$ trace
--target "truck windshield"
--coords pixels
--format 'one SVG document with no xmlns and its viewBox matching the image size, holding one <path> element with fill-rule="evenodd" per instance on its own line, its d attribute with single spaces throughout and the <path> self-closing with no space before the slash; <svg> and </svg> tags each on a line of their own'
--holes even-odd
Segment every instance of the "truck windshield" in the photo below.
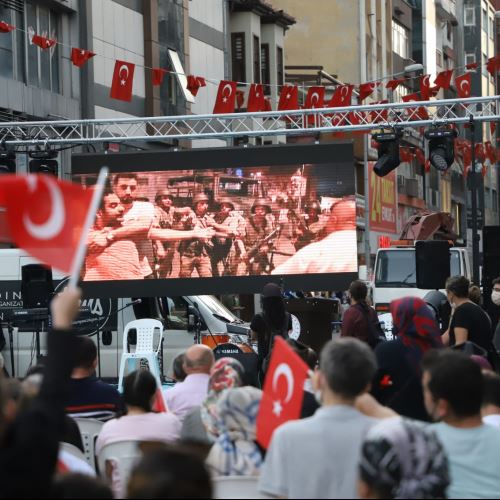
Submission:
<svg viewBox="0 0 500 500">
<path fill-rule="evenodd" d="M 403 249 L 399 250 L 390 250 L 378 252 L 377 263 L 375 274 L 375 286 L 383 288 L 416 288 L 416 274 L 415 251 L 411 249 Z M 451 277 L 462 274 L 460 267 L 460 256 L 459 252 L 451 250 Z"/>
</svg>

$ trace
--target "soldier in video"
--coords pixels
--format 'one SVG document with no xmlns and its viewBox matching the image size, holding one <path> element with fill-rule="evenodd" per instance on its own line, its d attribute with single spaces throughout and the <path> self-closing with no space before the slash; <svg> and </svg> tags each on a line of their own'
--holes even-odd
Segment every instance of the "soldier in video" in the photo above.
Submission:
<svg viewBox="0 0 500 500">
<path fill-rule="evenodd" d="M 316 200 L 306 203 L 304 209 L 304 213 L 300 220 L 300 221 L 296 230 L 296 238 L 295 247 L 297 251 L 311 243 L 318 241 L 325 236 L 325 230 L 328 219 L 321 216 L 322 212 L 320 203 Z"/>
<path fill-rule="evenodd" d="M 226 228 L 229 234 L 225 237 L 221 235 L 215 237 L 213 241 L 214 245 L 212 256 L 212 269 L 215 276 L 234 275 L 238 275 L 238 269 L 239 265 L 245 257 L 246 253 L 245 247 L 242 239 L 245 233 L 245 228 L 246 224 L 245 220 L 240 214 L 235 211 L 235 207 L 232 201 L 227 199 L 219 200 L 218 210 L 214 217 L 215 222 L 220 226 L 219 229 Z"/>
<path fill-rule="evenodd" d="M 163 229 L 180 229 L 180 218 L 184 215 L 189 215 L 192 211 L 191 207 L 178 208 L 174 207 L 174 199 L 171 193 L 168 189 L 158 190 L 155 199 L 155 215 L 154 226 Z M 169 242 L 156 240 L 153 244 L 154 245 L 155 265 L 155 273 L 157 278 L 166 278 L 172 276 L 173 266 L 173 262 L 178 241 Z"/>
<path fill-rule="evenodd" d="M 256 200 L 251 210 L 251 215 L 246 224 L 245 236 L 246 258 L 249 274 L 253 275 L 270 274 L 273 269 L 272 261 L 269 256 L 273 247 L 275 241 L 279 235 L 279 227 L 277 227 L 272 211 L 271 202 L 263 198 Z"/>
</svg>

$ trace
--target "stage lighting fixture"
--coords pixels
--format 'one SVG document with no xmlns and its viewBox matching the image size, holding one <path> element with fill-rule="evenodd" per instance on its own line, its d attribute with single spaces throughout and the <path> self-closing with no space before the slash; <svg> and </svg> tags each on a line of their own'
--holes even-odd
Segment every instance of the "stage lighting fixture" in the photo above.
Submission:
<svg viewBox="0 0 500 500">
<path fill-rule="evenodd" d="M 429 158 L 432 166 L 433 166 L 440 171 L 446 171 L 451 167 L 454 161 L 454 141 L 457 136 L 457 131 L 446 127 L 437 127 L 426 131 L 425 134 L 425 138 L 429 140 Z"/>
<path fill-rule="evenodd" d="M 382 178 L 398 167 L 400 163 L 399 146 L 399 140 L 402 134 L 401 131 L 390 129 L 374 133 L 372 137 L 379 144 L 378 153 L 378 160 L 374 168 L 375 174 Z"/>
<path fill-rule="evenodd" d="M 58 154 L 56 151 L 48 150 L 43 151 L 32 151 L 28 154 L 32 159 L 29 163 L 29 169 L 30 173 L 40 173 L 53 175 L 57 177 L 58 175 L 58 161 L 53 158 L 57 158 Z"/>
<path fill-rule="evenodd" d="M 16 160 L 16 155 L 14 151 L 4 150 L 0 150 L 0 174 L 16 174 L 16 165 L 15 158 Z"/>
</svg>

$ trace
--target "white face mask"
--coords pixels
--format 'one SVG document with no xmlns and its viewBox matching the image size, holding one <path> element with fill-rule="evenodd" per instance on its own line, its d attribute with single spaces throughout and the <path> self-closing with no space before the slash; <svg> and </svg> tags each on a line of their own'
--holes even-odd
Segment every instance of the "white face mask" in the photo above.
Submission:
<svg viewBox="0 0 500 500">
<path fill-rule="evenodd" d="M 500 291 L 495 291 L 495 289 L 492 293 L 491 298 L 492 301 L 495 305 L 500 306 Z"/>
</svg>

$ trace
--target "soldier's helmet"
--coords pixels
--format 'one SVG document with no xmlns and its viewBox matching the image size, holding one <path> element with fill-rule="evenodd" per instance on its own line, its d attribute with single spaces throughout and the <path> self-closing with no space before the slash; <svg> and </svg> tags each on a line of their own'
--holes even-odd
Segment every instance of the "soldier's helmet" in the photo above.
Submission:
<svg viewBox="0 0 500 500">
<path fill-rule="evenodd" d="M 208 195 L 204 193 L 197 193 L 193 198 L 193 207 L 196 207 L 197 204 L 202 202 L 206 202 L 209 203 L 210 201 L 210 199 Z"/>
<path fill-rule="evenodd" d="M 322 211 L 320 203 L 316 200 L 312 200 L 314 201 L 310 201 L 305 204 L 304 211 L 307 213 L 312 210 L 314 210 L 318 216 L 319 215 L 320 215 Z"/>
<path fill-rule="evenodd" d="M 221 198 L 217 203 L 217 209 L 220 210 L 224 204 L 230 206 L 232 211 L 236 210 L 235 209 L 235 206 L 233 202 L 230 199 L 226 198 Z"/>
<path fill-rule="evenodd" d="M 155 202 L 158 203 L 161 201 L 162 197 L 168 197 L 173 200 L 173 196 L 169 189 L 162 189 L 160 190 L 158 190 L 155 197 Z"/>
<path fill-rule="evenodd" d="M 263 207 L 266 209 L 266 213 L 269 214 L 272 212 L 271 203 L 271 201 L 267 199 L 263 198 L 258 198 L 254 203 L 251 210 L 251 213 L 254 214 L 257 207 Z"/>
</svg>

